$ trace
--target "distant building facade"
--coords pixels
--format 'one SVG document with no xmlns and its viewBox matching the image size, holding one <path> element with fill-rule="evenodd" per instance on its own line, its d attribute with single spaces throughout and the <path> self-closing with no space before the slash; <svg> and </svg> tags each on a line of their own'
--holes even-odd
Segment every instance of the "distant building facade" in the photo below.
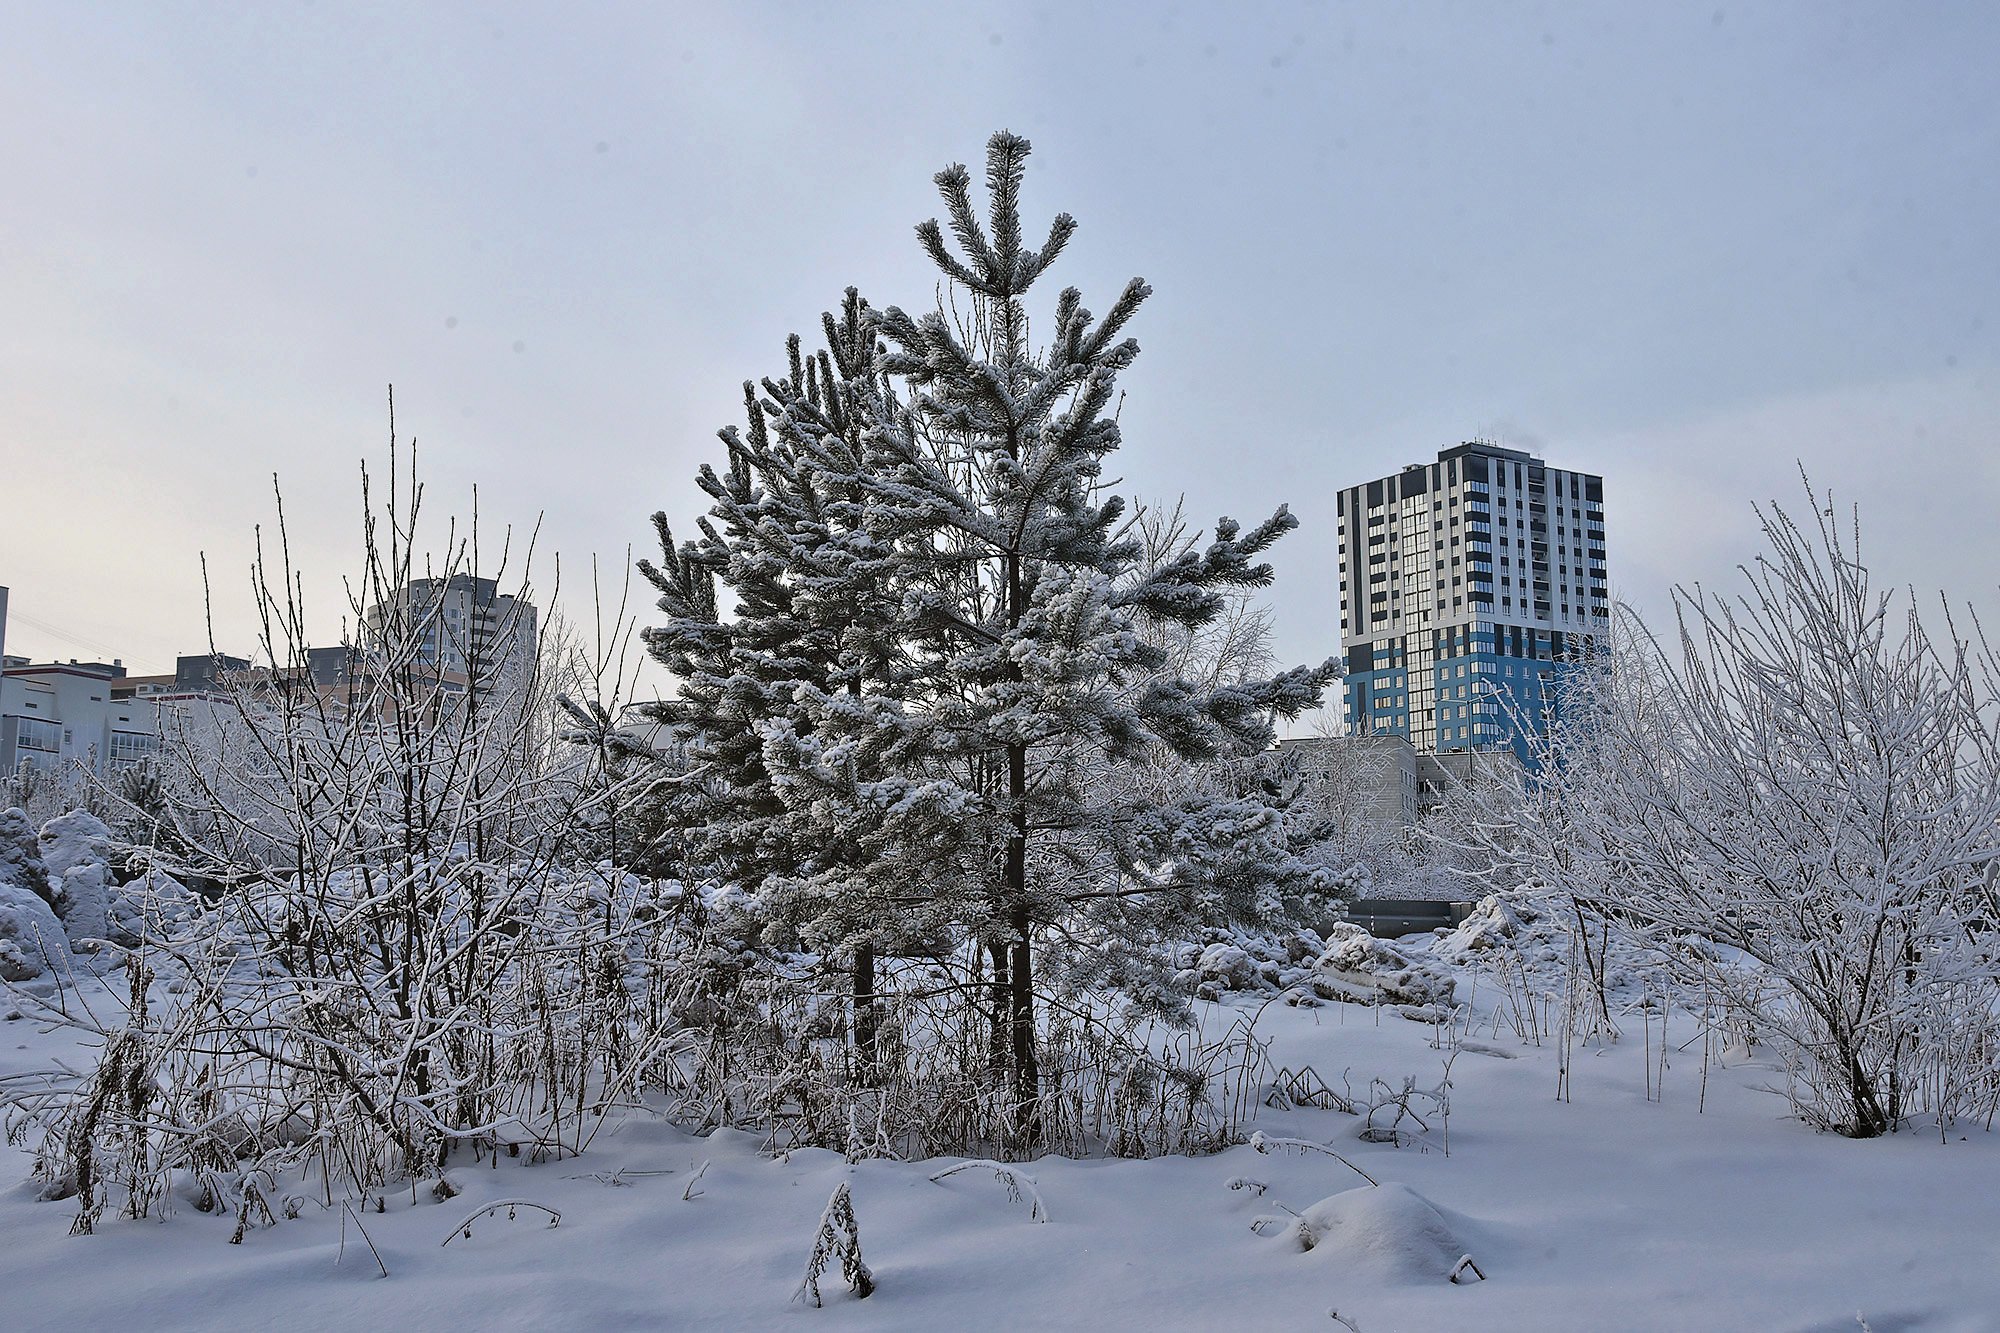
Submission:
<svg viewBox="0 0 2000 1333">
<path fill-rule="evenodd" d="M 1442 451 L 1436 459 L 1338 492 L 1340 623 L 1346 665 L 1346 718 L 1353 733 L 1404 735 L 1421 756 L 1507 748 L 1526 761 L 1530 736 L 1547 728 L 1553 683 L 1567 664 L 1587 658 L 1609 631 L 1609 615 L 1602 477 L 1549 466 L 1530 454 L 1476 441 Z"/>
<path fill-rule="evenodd" d="M 444 677 L 485 681 L 531 668 L 539 648 L 537 608 L 525 600 L 500 591 L 497 581 L 459 573 L 446 579 L 413 579 L 389 599 L 366 607 L 363 616 L 362 650 L 373 658 L 384 644 L 415 640 L 415 664 Z"/>
<path fill-rule="evenodd" d="M 1363 827 L 1372 832 L 1395 832 L 1415 824 L 1421 801 L 1417 754 L 1407 737 L 1394 733 L 1294 738 L 1280 741 L 1277 748 L 1285 774 L 1300 783 L 1302 797 L 1334 810 L 1342 821 Z"/>
<path fill-rule="evenodd" d="M 1484 792 L 1507 788 L 1519 779 L 1524 767 L 1511 748 L 1453 750 L 1427 754 L 1418 752 L 1407 736 L 1395 731 L 1280 740 L 1276 751 L 1282 774 L 1299 783 L 1299 797 L 1329 812 L 1349 836 L 1398 836 L 1461 791 Z"/>
<path fill-rule="evenodd" d="M 25 656 L 5 654 L 7 589 L 0 587 L 0 774 L 13 774 L 23 765 L 48 771 L 79 764 L 101 775 L 159 753 L 163 745 L 162 708 L 171 712 L 191 700 L 213 698 L 226 689 L 232 677 L 249 669 L 248 660 L 216 654 L 182 656 L 173 674 L 133 675 L 121 660 L 35 663 Z"/>
<path fill-rule="evenodd" d="M 456 575 L 449 578 L 414 580 L 364 615 L 360 644 L 306 649 L 302 660 L 280 667 L 254 665 L 250 659 L 215 653 L 180 656 L 173 674 L 130 675 L 122 661 L 39 663 L 5 652 L 8 589 L 0 586 L 0 774 L 15 772 L 23 763 L 48 770 L 78 762 L 98 772 L 156 754 L 162 746 L 163 722 L 198 714 L 213 719 L 215 703 L 226 696 L 271 698 L 303 688 L 325 701 L 352 704 L 369 697 L 387 663 L 379 647 L 387 643 L 416 646 L 403 665 L 434 681 L 442 694 L 462 696 L 503 682 L 510 694 L 529 678 L 539 651 L 539 617 L 534 604 L 499 591 L 495 580 Z M 370 707 L 388 708 L 394 705 L 376 698 Z"/>
<path fill-rule="evenodd" d="M 136 699 L 119 688 L 127 676 L 122 662 L 32 663 L 23 657 L 0 657 L 0 772 L 13 773 L 22 765 L 50 770 L 76 762 L 100 772 L 156 754 L 160 744 L 156 706 L 150 701 Z"/>
</svg>

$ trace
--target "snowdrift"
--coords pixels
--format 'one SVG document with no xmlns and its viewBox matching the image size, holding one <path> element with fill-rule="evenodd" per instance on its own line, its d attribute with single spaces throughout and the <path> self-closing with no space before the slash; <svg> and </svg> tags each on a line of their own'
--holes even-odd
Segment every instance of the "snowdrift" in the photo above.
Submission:
<svg viewBox="0 0 2000 1333">
<path fill-rule="evenodd" d="M 1481 1250 L 1475 1239 L 1483 1229 L 1440 1207 L 1404 1183 L 1388 1181 L 1378 1186 L 1363 1185 L 1329 1196 L 1303 1210 L 1295 1236 L 1317 1259 L 1335 1264 L 1343 1273 L 1371 1283 L 1388 1285 L 1450 1281 L 1465 1257 Z"/>
</svg>

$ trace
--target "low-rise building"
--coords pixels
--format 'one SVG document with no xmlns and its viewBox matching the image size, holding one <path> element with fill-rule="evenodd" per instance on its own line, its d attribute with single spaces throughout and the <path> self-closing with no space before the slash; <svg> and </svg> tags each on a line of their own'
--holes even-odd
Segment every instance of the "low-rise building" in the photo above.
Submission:
<svg viewBox="0 0 2000 1333">
<path fill-rule="evenodd" d="M 1481 792 L 1509 786 L 1522 778 L 1523 765 L 1511 747 L 1422 753 L 1400 732 L 1377 732 L 1326 737 L 1297 738 L 1280 741 L 1276 752 L 1285 775 L 1300 784 L 1297 800 L 1326 815 L 1331 824 L 1351 841 L 1399 836 L 1461 791 Z"/>
<path fill-rule="evenodd" d="M 0 673 L 0 772 L 13 772 L 22 764 L 52 769 L 74 760 L 97 772 L 152 755 L 160 749 L 157 709 L 152 700 L 137 698 L 117 688 L 128 676 L 122 662 L 33 663 L 21 657 L 6 657 Z"/>
<path fill-rule="evenodd" d="M 1398 833 L 1414 824 L 1420 812 L 1418 753 L 1408 737 L 1397 733 L 1295 738 L 1279 741 L 1278 754 L 1286 775 L 1300 783 L 1298 798 L 1330 816 L 1336 824 L 1371 833 Z"/>
</svg>

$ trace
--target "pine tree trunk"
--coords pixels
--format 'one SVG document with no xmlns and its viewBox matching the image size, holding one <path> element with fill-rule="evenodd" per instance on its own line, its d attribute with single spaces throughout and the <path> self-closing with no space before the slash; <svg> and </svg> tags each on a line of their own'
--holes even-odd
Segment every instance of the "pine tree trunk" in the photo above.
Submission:
<svg viewBox="0 0 2000 1333">
<path fill-rule="evenodd" d="M 1003 882 L 1014 939 L 1009 943 L 1008 1005 L 1015 1122 L 1022 1144 L 1030 1143 L 1039 1136 L 1038 1098 L 1039 1073 L 1036 1055 L 1032 955 L 1026 885 L 1027 820 L 1026 799 L 1026 745 L 1014 744 L 1008 747 L 1008 781 L 1012 826 L 1007 843 Z"/>
<path fill-rule="evenodd" d="M 1006 844 L 1002 891 L 1014 937 L 1010 944 L 1008 1016 L 1012 1062 L 1012 1092 L 1016 1132 L 1023 1150 L 1039 1137 L 1039 1072 L 1036 1055 L 1032 955 L 1027 888 L 1028 815 L 1027 744 L 1017 741 L 1006 746 L 1008 808 L 1011 825 Z M 1027 608 L 1021 552 L 1009 549 L 1005 561 L 1007 621 L 1010 629 L 1020 626 Z M 1002 307 L 1008 323 L 1004 334 L 1009 366 L 1018 365 L 1018 308 L 1010 299 Z M 1021 451 L 1018 433 L 1010 432 L 1008 455 L 1018 461 Z M 1006 675 L 1017 682 L 1023 678 L 1020 663 L 1009 661 Z"/>
<path fill-rule="evenodd" d="M 875 1083 L 878 1049 L 878 1016 L 876 990 L 876 956 L 873 944 L 863 943 L 855 948 L 852 967 L 853 997 L 853 1041 L 859 1078 L 865 1083 Z"/>
<path fill-rule="evenodd" d="M 878 1015 L 876 996 L 876 956 L 873 942 L 856 945 L 852 963 L 853 1019 L 853 1038 L 857 1063 L 862 1081 L 872 1084 L 876 1079 Z M 857 677 L 847 682 L 849 698 L 860 698 L 862 681 Z"/>
<path fill-rule="evenodd" d="M 1011 1006 L 1009 981 L 1009 960 L 1006 946 L 999 944 L 985 946 L 990 954 L 993 968 L 990 1007 L 991 1032 L 990 1037 L 990 1067 L 997 1081 L 1009 1068 L 1009 1014 Z"/>
<path fill-rule="evenodd" d="M 1028 913 L 1024 908 L 1017 910 L 1013 925 L 1019 936 L 1011 945 L 1010 990 L 1010 1018 L 1015 1122 L 1020 1143 L 1024 1149 L 1038 1140 L 1041 1132 L 1039 1109 L 1039 1073 L 1036 1046 L 1032 963 Z"/>
</svg>

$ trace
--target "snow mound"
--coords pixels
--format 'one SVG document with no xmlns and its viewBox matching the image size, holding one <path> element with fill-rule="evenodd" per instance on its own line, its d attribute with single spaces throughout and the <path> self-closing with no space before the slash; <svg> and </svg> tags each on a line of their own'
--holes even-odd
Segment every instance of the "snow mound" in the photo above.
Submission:
<svg viewBox="0 0 2000 1333">
<path fill-rule="evenodd" d="M 1427 959 L 1415 956 L 1351 923 L 1338 923 L 1326 932 L 1327 946 L 1316 961 L 1311 982 L 1314 993 L 1324 999 L 1359 1003 L 1450 1007 L 1454 1002 L 1455 982 L 1447 969 Z"/>
<path fill-rule="evenodd" d="M 51 819 L 41 827 L 38 840 L 42 860 L 51 880 L 60 880 L 73 867 L 94 860 L 104 860 L 106 849 L 112 841 L 111 831 L 105 823 L 87 811 L 78 809 Z"/>
<path fill-rule="evenodd" d="M 196 896 L 176 879 L 159 869 L 149 869 L 124 885 L 111 886 L 106 895 L 106 938 L 121 946 L 132 947 L 145 939 L 160 940 L 195 915 L 199 904 Z"/>
<path fill-rule="evenodd" d="M 29 889 L 13 882 L 0 881 L 0 980 L 35 990 L 56 980 L 54 957 L 67 949 L 67 941 L 61 924 L 49 904 Z"/>
<path fill-rule="evenodd" d="M 1308 1207 L 1301 1215 L 1297 1235 L 1304 1247 L 1336 1264 L 1343 1273 L 1382 1284 L 1448 1282 L 1461 1259 L 1473 1250 L 1465 1220 L 1440 1208 L 1418 1192 L 1399 1182 L 1386 1182 L 1378 1186 L 1362 1186 L 1333 1195 Z"/>
<path fill-rule="evenodd" d="M 46 822 L 39 833 L 39 847 L 55 910 L 71 943 L 80 950 L 88 948 L 86 941 L 106 941 L 122 947 L 133 947 L 147 936 L 158 938 L 164 930 L 187 919 L 197 908 L 197 899 L 183 885 L 162 871 L 149 869 L 123 884 L 112 863 L 120 844 L 102 820 L 79 809 Z"/>
<path fill-rule="evenodd" d="M 86 811 L 78 810 L 53 818 L 43 825 L 39 837 L 41 857 L 52 889 L 55 908 L 72 942 L 108 938 L 109 898 L 114 884 L 108 854 L 113 835 L 103 822 Z"/>
<path fill-rule="evenodd" d="M 12 884 L 30 890 L 45 901 L 51 901 L 52 896 L 35 829 L 24 811 L 19 806 L 0 809 L 0 883 Z"/>
<path fill-rule="evenodd" d="M 1197 963 L 1197 969 L 1203 980 L 1217 980 L 1231 989 L 1248 989 L 1255 985 L 1257 977 L 1256 967 L 1246 950 L 1230 944 L 1216 943 L 1204 949 Z"/>
<path fill-rule="evenodd" d="M 1431 951 L 1445 961 L 1462 965 L 1477 961 L 1479 956 L 1501 950 L 1527 953 L 1537 962 L 1554 962 L 1560 957 L 1553 931 L 1540 913 L 1521 900 L 1492 895 L 1482 898 L 1465 920 L 1439 938 Z"/>
</svg>

